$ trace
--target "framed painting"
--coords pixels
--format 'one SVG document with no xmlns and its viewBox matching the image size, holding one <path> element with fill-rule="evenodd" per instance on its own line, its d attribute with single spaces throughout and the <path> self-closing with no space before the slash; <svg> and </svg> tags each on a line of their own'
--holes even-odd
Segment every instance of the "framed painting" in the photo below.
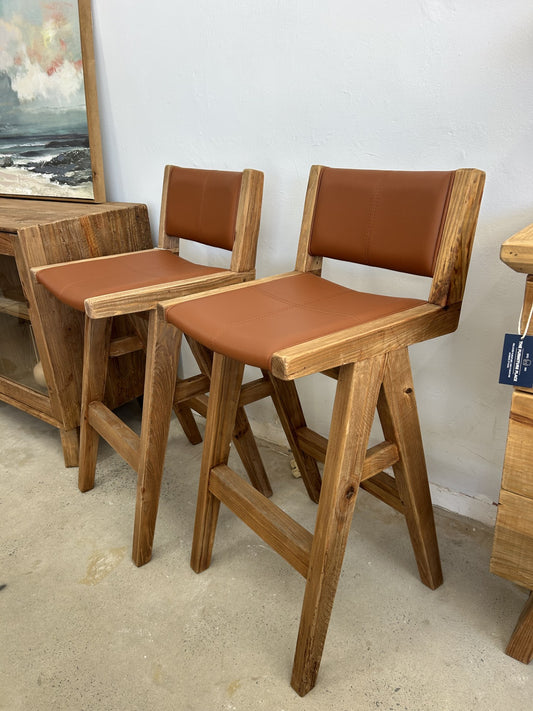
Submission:
<svg viewBox="0 0 533 711">
<path fill-rule="evenodd" d="M 0 0 L 0 196 L 105 202 L 105 187 L 96 88 L 90 0 Z"/>
</svg>

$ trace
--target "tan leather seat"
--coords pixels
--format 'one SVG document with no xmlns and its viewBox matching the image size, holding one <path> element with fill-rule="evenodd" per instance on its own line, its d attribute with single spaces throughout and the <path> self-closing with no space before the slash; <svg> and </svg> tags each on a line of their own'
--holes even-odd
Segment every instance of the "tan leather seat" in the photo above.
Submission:
<svg viewBox="0 0 533 711">
<path fill-rule="evenodd" d="M 299 273 L 266 282 L 255 283 L 243 294 L 240 290 L 217 294 L 211 298 L 195 299 L 168 309 L 166 316 L 167 320 L 215 352 L 222 353 L 247 364 L 270 370 L 272 355 L 278 351 L 330 334 L 412 308 L 425 302 L 421 300 L 378 295 L 354 291 L 310 273 Z"/>
<path fill-rule="evenodd" d="M 80 311 L 85 311 L 85 300 L 93 297 L 140 289 L 150 286 L 202 277 L 222 272 L 225 270 L 192 263 L 167 250 L 154 249 L 138 252 L 122 254 L 101 259 L 84 260 L 42 270 L 37 273 L 37 280 L 62 302 Z"/>
<path fill-rule="evenodd" d="M 405 515 L 422 583 L 433 589 L 442 583 L 442 573 L 407 348 L 411 344 L 449 333 L 457 328 L 485 174 L 473 169 L 440 172 L 366 171 L 313 167 L 309 179 L 295 272 L 161 304 L 158 309 L 160 321 L 178 328 L 215 352 L 191 558 L 192 569 L 201 573 L 210 563 L 220 502 L 227 506 L 307 579 L 292 676 L 292 686 L 302 696 L 315 685 L 359 485 Z M 325 462 L 314 533 L 309 532 L 249 485 L 228 466 L 229 448 L 245 363 L 263 368 L 284 405 L 280 418 L 299 466 L 311 471 L 310 463 Z M 404 271 L 431 278 L 427 301 L 363 293 L 333 284 L 321 277 L 323 257 L 352 261 L 374 267 Z M 300 376 L 321 372 L 338 380 L 328 440 L 307 426 L 293 381 Z M 376 407 L 385 440 L 366 450 Z M 155 385 L 159 374 L 151 373 Z M 391 466 L 394 476 L 384 472 Z"/>
</svg>

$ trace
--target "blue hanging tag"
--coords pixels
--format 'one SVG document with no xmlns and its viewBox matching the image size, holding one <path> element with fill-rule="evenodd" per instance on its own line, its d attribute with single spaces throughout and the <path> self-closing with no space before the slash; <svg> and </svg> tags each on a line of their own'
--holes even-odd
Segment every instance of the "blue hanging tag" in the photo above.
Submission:
<svg viewBox="0 0 533 711">
<path fill-rule="evenodd" d="M 505 334 L 504 343 L 500 373 L 499 383 L 511 385 L 517 387 L 522 387 L 533 388 L 533 336 L 521 336 L 517 334 Z"/>
</svg>

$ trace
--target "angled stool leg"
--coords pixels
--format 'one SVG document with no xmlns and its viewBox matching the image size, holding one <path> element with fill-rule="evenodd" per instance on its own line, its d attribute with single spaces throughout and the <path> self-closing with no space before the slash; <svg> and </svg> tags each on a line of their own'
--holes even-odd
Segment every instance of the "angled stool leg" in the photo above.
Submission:
<svg viewBox="0 0 533 711">
<path fill-rule="evenodd" d="M 316 681 L 352 518 L 368 441 L 382 378 L 385 355 L 355 364 L 341 366 L 335 399 L 317 517 L 291 681 L 293 688 L 302 696 L 312 689 Z"/>
<path fill-rule="evenodd" d="M 235 429 L 233 435 L 233 443 L 253 486 L 266 497 L 272 496 L 272 490 L 252 431 L 244 407 L 239 406 L 236 413 L 235 422 Z M 213 353 L 207 348 L 192 339 L 187 339 L 192 352 L 202 373 L 210 377 L 213 365 Z"/>
<path fill-rule="evenodd" d="M 443 580 L 431 498 L 408 353 L 407 348 L 389 353 L 382 389 L 378 403 L 378 410 L 384 434 L 386 440 L 396 443 L 400 456 L 399 463 L 392 465 L 400 497 L 404 505 L 404 512 L 422 583 L 433 589 L 437 588 Z"/>
<path fill-rule="evenodd" d="M 175 414 L 184 432 L 190 443 L 195 445 L 202 442 L 202 436 L 195 419 L 192 409 L 183 403 L 174 403 L 173 408 Z M 195 353 L 193 349 L 193 354 L 198 363 Z"/>
<path fill-rule="evenodd" d="M 201 469 L 191 557 L 191 566 L 197 574 L 209 567 L 214 539 L 220 502 L 209 490 L 209 481 L 211 469 L 215 466 L 227 463 L 232 435 L 234 429 L 244 369 L 244 364 L 216 353 L 214 358 Z"/>
<path fill-rule="evenodd" d="M 170 422 L 177 372 L 181 332 L 169 324 L 154 310 L 150 315 L 143 411 L 138 468 L 137 492 L 133 540 L 132 558 L 137 566 L 143 565 L 151 559 L 153 543 Z"/>
<path fill-rule="evenodd" d="M 294 381 L 283 381 L 265 372 L 269 377 L 273 388 L 272 397 L 275 407 L 308 494 L 312 501 L 318 504 L 321 487 L 321 478 L 316 460 L 301 449 L 297 439 L 297 430 L 306 426 L 305 418 Z"/>
<path fill-rule="evenodd" d="M 253 486 L 265 496 L 270 498 L 273 492 L 260 455 L 255 438 L 251 429 L 244 407 L 238 407 L 236 413 L 235 426 L 232 439 L 238 454 L 248 475 Z"/>
<path fill-rule="evenodd" d="M 191 409 L 182 403 L 178 403 L 173 406 L 174 412 L 187 438 L 191 444 L 195 445 L 202 442 L 202 437 L 199 429 Z"/>
<path fill-rule="evenodd" d="M 83 492 L 93 489 L 94 484 L 99 435 L 89 424 L 89 404 L 94 401 L 102 401 L 104 397 L 109 356 L 112 318 L 94 319 L 85 316 L 85 327 L 83 361 L 82 396 L 80 442 L 78 487 Z"/>
<path fill-rule="evenodd" d="M 191 409 L 182 403 L 176 403 L 173 407 L 176 416 L 187 438 L 191 444 L 198 444 L 203 440 L 195 420 Z M 135 314 L 127 316 L 133 329 L 143 343 L 146 351 L 147 349 L 148 333 L 147 320 Z"/>
</svg>

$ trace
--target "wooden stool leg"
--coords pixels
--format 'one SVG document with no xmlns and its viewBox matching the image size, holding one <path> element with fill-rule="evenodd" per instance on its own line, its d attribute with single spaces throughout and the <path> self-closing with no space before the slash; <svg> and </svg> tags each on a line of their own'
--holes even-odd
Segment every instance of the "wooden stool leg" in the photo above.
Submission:
<svg viewBox="0 0 533 711">
<path fill-rule="evenodd" d="M 277 412 L 308 494 L 312 501 L 318 504 L 321 487 L 321 478 L 316 461 L 309 455 L 301 450 L 298 443 L 296 433 L 297 429 L 306 426 L 305 417 L 301 405 L 295 383 L 291 381 L 282 381 L 269 374 L 273 389 L 272 398 Z"/>
<path fill-rule="evenodd" d="M 209 567 L 214 539 L 220 502 L 209 490 L 209 479 L 211 470 L 214 466 L 227 463 L 232 435 L 234 428 L 244 369 L 243 364 L 216 353 L 214 358 L 201 469 L 191 557 L 191 566 L 197 574 Z"/>
<path fill-rule="evenodd" d="M 195 419 L 192 409 L 183 403 L 174 403 L 173 408 L 174 412 L 187 438 L 191 444 L 195 445 L 202 442 L 202 436 Z M 193 349 L 193 355 L 196 357 Z"/>
<path fill-rule="evenodd" d="M 144 397 L 139 456 L 136 506 L 133 538 L 132 559 L 137 566 L 143 565 L 151 559 L 153 543 L 170 422 L 177 372 L 181 332 L 169 324 L 155 310 L 150 313 L 150 322 L 148 338 Z"/>
<path fill-rule="evenodd" d="M 271 497 L 273 492 L 260 455 L 255 438 L 251 429 L 247 416 L 243 407 L 238 407 L 236 413 L 235 426 L 232 439 L 238 454 L 248 475 L 253 486 L 267 498 Z"/>
<path fill-rule="evenodd" d="M 94 401 L 102 401 L 104 397 L 110 346 L 112 318 L 98 319 L 91 319 L 85 315 L 85 327 L 83 361 L 81 420 L 78 487 L 83 492 L 93 489 L 95 474 L 99 435 L 89 424 L 89 404 Z"/>
<path fill-rule="evenodd" d="M 238 407 L 235 422 L 235 429 L 233 435 L 233 443 L 253 486 L 266 497 L 272 496 L 272 490 L 251 428 L 244 407 Z M 213 353 L 206 347 L 190 338 L 187 338 L 191 350 L 202 373 L 210 378 L 213 365 Z"/>
<path fill-rule="evenodd" d="M 315 685 L 349 531 L 383 372 L 384 356 L 355 364 L 349 364 L 341 367 L 336 393 L 316 524 L 311 551 L 311 555 L 291 682 L 296 692 L 303 696 Z"/>
<path fill-rule="evenodd" d="M 533 592 L 531 592 L 528 600 L 520 616 L 506 649 L 506 654 L 528 665 L 533 660 Z"/>
<path fill-rule="evenodd" d="M 424 584 L 433 589 L 441 585 L 443 579 L 428 479 L 407 348 L 389 353 L 382 389 L 378 403 L 378 410 L 385 439 L 396 443 L 400 456 L 399 462 L 393 466 L 394 473 L 400 497 L 404 505 L 407 524 L 421 579 Z"/>
<path fill-rule="evenodd" d="M 191 444 L 195 445 L 202 442 L 202 437 L 191 408 L 190 408 L 183 404 L 179 403 L 173 406 L 173 408 L 175 414 L 187 438 Z"/>
</svg>

